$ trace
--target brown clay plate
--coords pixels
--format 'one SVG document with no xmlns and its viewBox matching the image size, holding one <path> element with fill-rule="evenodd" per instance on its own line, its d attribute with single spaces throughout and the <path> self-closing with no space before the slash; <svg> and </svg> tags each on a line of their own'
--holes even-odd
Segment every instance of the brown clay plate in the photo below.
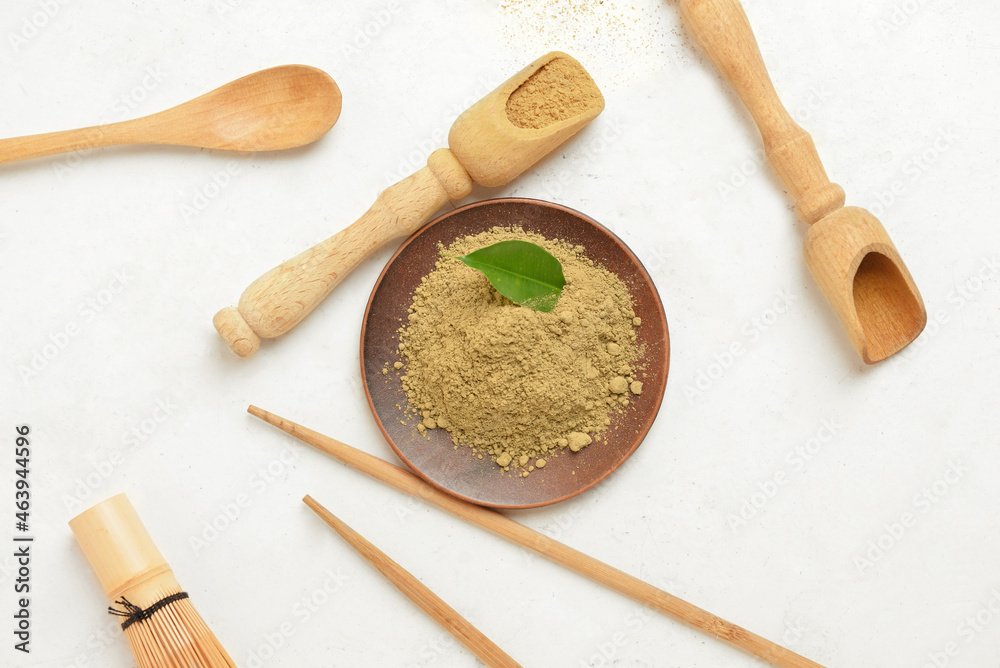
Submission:
<svg viewBox="0 0 1000 668">
<path fill-rule="evenodd" d="M 664 311 L 654 284 L 636 256 L 615 235 L 595 221 L 569 208 L 538 200 L 509 198 L 480 201 L 449 212 L 429 223 L 410 237 L 387 263 L 369 299 L 361 335 L 361 367 L 367 398 L 380 428 L 393 450 L 415 473 L 442 490 L 472 503 L 501 508 L 526 508 L 556 503 L 589 489 L 612 473 L 635 451 L 650 428 L 661 404 L 666 382 L 669 358 L 669 339 Z M 448 245 L 458 238 L 500 226 L 515 226 L 583 246 L 588 257 L 618 275 L 630 289 L 636 314 L 643 320 L 637 331 L 643 392 L 625 410 L 612 415 L 612 423 L 599 441 L 575 454 L 565 449 L 549 459 L 545 469 L 535 469 L 527 479 L 501 469 L 488 459 L 478 459 L 463 445 L 456 450 L 446 430 L 436 428 L 421 436 L 401 409 L 408 403 L 399 378 L 405 367 L 397 373 L 391 366 L 398 358 L 398 329 L 405 320 L 414 290 L 438 258 L 438 243 Z M 389 374 L 381 373 L 388 362 Z"/>
</svg>

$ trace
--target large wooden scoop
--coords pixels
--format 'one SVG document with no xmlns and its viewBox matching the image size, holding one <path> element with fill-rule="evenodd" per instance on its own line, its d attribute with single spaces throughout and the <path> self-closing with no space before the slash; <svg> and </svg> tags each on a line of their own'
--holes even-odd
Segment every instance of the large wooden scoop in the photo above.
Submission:
<svg viewBox="0 0 1000 668">
<path fill-rule="evenodd" d="M 376 250 L 392 240 L 412 234 L 449 200 L 461 199 L 470 193 L 473 182 L 490 187 L 506 185 L 581 129 L 603 110 L 604 100 L 595 83 L 579 63 L 565 53 L 551 52 L 530 64 L 455 119 L 449 134 L 449 149 L 439 149 L 429 156 L 426 167 L 380 193 L 374 204 L 360 219 L 330 238 L 264 274 L 245 290 L 237 307 L 219 310 L 212 323 L 234 353 L 245 358 L 258 350 L 261 338 L 271 338 L 286 333 L 312 311 L 350 271 Z"/>
<path fill-rule="evenodd" d="M 768 158 L 796 200 L 796 211 L 802 220 L 813 225 L 805 237 L 804 250 L 807 265 L 837 315 L 859 355 L 870 365 L 901 350 L 918 336 L 926 324 L 926 312 L 919 293 L 907 269 L 883 226 L 869 212 L 855 207 L 844 207 L 845 195 L 841 187 L 829 181 L 810 135 L 795 123 L 781 103 L 769 77 L 744 10 L 738 0 L 679 0 L 680 9 L 689 31 L 743 100 L 760 130 Z"/>
</svg>

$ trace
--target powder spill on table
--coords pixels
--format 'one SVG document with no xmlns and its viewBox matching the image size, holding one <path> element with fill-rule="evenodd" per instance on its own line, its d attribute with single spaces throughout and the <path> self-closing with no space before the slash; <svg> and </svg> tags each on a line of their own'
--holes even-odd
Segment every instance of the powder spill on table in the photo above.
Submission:
<svg viewBox="0 0 1000 668">
<path fill-rule="evenodd" d="M 499 32 L 504 43 L 517 54 L 530 54 L 557 49 L 572 54 L 585 63 L 602 86 L 614 86 L 659 72 L 687 48 L 671 7 L 660 0 L 642 0 L 626 3 L 596 0 L 502 0 L 498 4 Z"/>
</svg>

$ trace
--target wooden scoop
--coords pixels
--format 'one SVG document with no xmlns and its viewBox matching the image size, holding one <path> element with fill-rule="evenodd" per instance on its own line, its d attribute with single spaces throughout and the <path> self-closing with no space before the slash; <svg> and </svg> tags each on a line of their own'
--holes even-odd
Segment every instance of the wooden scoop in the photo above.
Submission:
<svg viewBox="0 0 1000 668">
<path fill-rule="evenodd" d="M 918 336 L 926 324 L 926 310 L 915 283 L 884 228 L 872 214 L 857 207 L 844 207 L 845 195 L 841 187 L 829 181 L 810 135 L 795 123 L 781 103 L 769 77 L 744 10 L 738 0 L 679 0 L 680 9 L 689 31 L 742 99 L 760 130 L 768 158 L 796 200 L 796 212 L 803 221 L 813 225 L 805 237 L 804 250 L 807 265 L 837 315 L 859 355 L 870 365 L 901 350 Z"/>
<path fill-rule="evenodd" d="M 0 140 L 0 164 L 61 153 L 125 144 L 164 144 L 244 151 L 265 151 L 291 148 L 311 143 L 325 134 L 339 118 L 342 100 L 339 88 L 330 76 L 316 68 L 300 65 L 288 65 L 263 70 L 238 79 L 197 98 L 156 114 L 122 122 L 66 131 Z"/>
<path fill-rule="evenodd" d="M 235 354 L 246 358 L 258 350 L 261 338 L 272 338 L 286 333 L 311 312 L 349 272 L 385 243 L 413 233 L 450 200 L 461 199 L 470 193 L 473 182 L 490 187 L 507 184 L 580 130 L 605 108 L 600 91 L 581 64 L 565 53 L 550 52 L 529 65 L 457 117 L 449 133 L 449 149 L 438 149 L 429 156 L 427 166 L 382 192 L 371 207 L 361 218 L 340 232 L 261 276 L 244 291 L 237 308 L 226 308 L 217 313 L 212 323 Z M 549 122 L 539 123 L 537 118 L 523 119 L 516 103 L 528 93 L 527 107 L 545 112 L 569 109 L 570 113 L 551 113 Z"/>
</svg>

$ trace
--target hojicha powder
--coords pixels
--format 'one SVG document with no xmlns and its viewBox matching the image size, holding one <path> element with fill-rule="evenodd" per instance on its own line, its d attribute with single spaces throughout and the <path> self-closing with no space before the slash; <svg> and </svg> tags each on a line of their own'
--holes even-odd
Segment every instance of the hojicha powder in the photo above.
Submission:
<svg viewBox="0 0 1000 668">
<path fill-rule="evenodd" d="M 400 352 L 406 363 L 402 382 L 411 409 L 417 412 L 417 430 L 446 428 L 457 446 L 470 446 L 480 457 L 491 457 L 500 467 L 526 475 L 561 450 L 600 446 L 600 433 L 610 426 L 612 412 L 625 408 L 642 390 L 637 374 L 636 319 L 628 289 L 618 277 L 585 257 L 583 248 L 515 228 L 498 228 L 458 240 L 442 251 L 448 255 L 462 255 L 503 240 L 520 239 L 541 245 L 561 262 L 567 282 L 554 310 L 546 313 L 519 306 L 497 293 L 484 275 L 453 258 L 441 257 L 416 289 L 406 322 L 400 329 Z"/>
<path fill-rule="evenodd" d="M 580 64 L 567 58 L 555 58 L 532 75 L 511 94 L 506 103 L 506 115 L 513 125 L 524 128 L 539 129 L 586 112 L 603 104 L 603 99 L 594 81 Z"/>
</svg>

